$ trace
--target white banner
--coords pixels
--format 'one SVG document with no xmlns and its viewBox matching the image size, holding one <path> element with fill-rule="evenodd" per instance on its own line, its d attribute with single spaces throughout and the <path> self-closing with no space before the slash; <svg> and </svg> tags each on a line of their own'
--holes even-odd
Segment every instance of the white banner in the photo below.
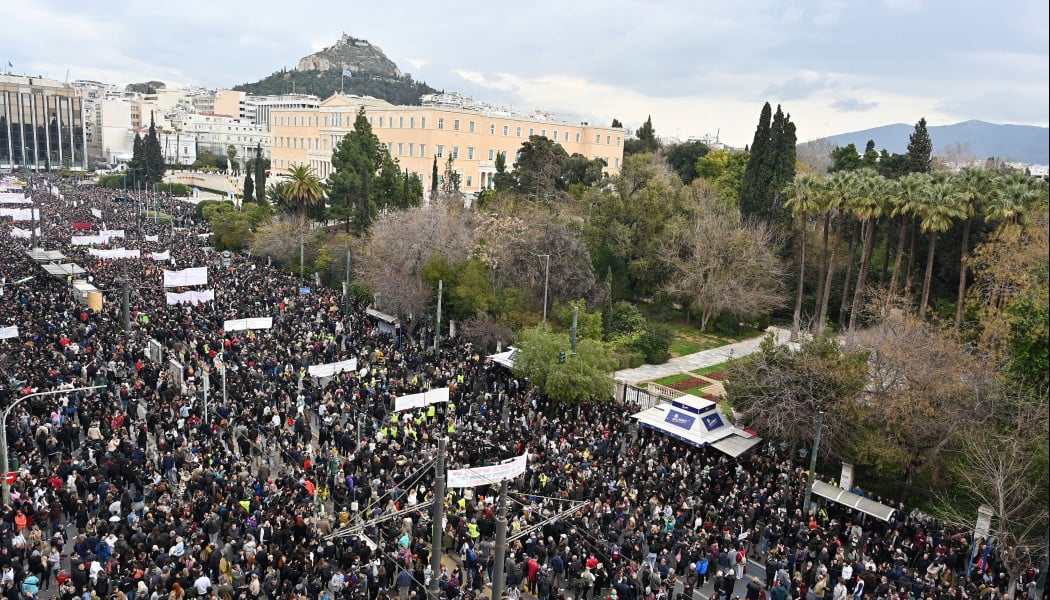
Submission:
<svg viewBox="0 0 1050 600">
<path fill-rule="evenodd" d="M 148 255 L 154 260 L 170 260 L 170 252 L 168 249 L 163 252 L 152 252 Z"/>
<path fill-rule="evenodd" d="M 145 237 L 145 241 L 152 242 L 158 242 L 159 240 L 159 235 L 146 235 Z"/>
<path fill-rule="evenodd" d="M 109 236 L 97 235 L 80 235 L 80 236 L 71 236 L 71 245 L 83 245 L 104 244 L 108 243 L 110 239 Z"/>
<path fill-rule="evenodd" d="M 0 217 L 6 216 L 10 216 L 13 221 L 39 220 L 39 209 L 19 208 L 0 208 Z"/>
<path fill-rule="evenodd" d="M 173 305 L 187 303 L 191 304 L 195 306 L 200 303 L 214 300 L 214 290 L 209 289 L 200 291 L 191 291 L 180 293 L 166 292 L 167 305 Z"/>
<path fill-rule="evenodd" d="M 423 393 L 412 394 L 396 397 L 394 410 L 397 412 L 419 407 L 423 407 L 438 403 L 448 403 L 450 389 L 446 387 L 430 390 Z"/>
<path fill-rule="evenodd" d="M 97 218 L 101 218 L 102 216 L 102 212 L 100 209 L 96 209 L 92 208 L 91 211 L 92 215 Z"/>
<path fill-rule="evenodd" d="M 24 197 L 21 193 L 14 194 L 0 193 L 0 204 L 32 204 L 33 201 Z"/>
<path fill-rule="evenodd" d="M 116 259 L 140 258 L 140 250 L 130 250 L 125 248 L 109 249 L 96 249 L 92 248 L 88 251 L 91 256 L 97 257 L 103 260 Z"/>
<path fill-rule="evenodd" d="M 163 272 L 163 287 L 175 287 L 199 285 L 203 285 L 207 284 L 207 267 L 199 267 L 186 269 L 179 271 L 170 271 L 165 269 Z"/>
<path fill-rule="evenodd" d="M 449 470 L 447 474 L 446 485 L 450 488 L 465 488 L 498 483 L 506 479 L 511 479 L 524 473 L 526 469 L 527 453 L 514 458 L 509 459 L 497 465 L 483 467 Z"/>
<path fill-rule="evenodd" d="M 22 229 L 18 227 L 12 226 L 10 232 L 10 236 L 13 238 L 23 238 L 28 239 L 32 237 L 33 233 L 30 229 Z M 40 228 L 36 228 L 35 231 L 37 236 L 41 235 Z"/>
<path fill-rule="evenodd" d="M 312 377 L 329 377 L 341 372 L 354 371 L 357 369 L 357 358 L 331 363 L 316 365 L 312 365 L 308 367 L 308 375 Z"/>
<path fill-rule="evenodd" d="M 19 334 L 17 326 L 9 326 L 7 327 L 0 327 L 0 339 L 4 339 L 17 338 Z"/>
<path fill-rule="evenodd" d="M 272 317 L 260 317 L 258 318 L 251 318 L 228 320 L 224 321 L 223 329 L 228 332 L 237 331 L 257 329 L 270 329 L 272 326 Z"/>
<path fill-rule="evenodd" d="M 125 231 L 122 229 L 117 229 L 113 230 L 101 230 L 99 233 L 100 236 L 105 236 L 111 238 L 121 238 L 125 237 Z"/>
</svg>

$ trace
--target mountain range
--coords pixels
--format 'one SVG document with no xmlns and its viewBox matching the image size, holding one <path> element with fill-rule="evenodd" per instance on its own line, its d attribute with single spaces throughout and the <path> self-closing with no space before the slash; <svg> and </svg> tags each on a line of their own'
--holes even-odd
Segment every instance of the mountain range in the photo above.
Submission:
<svg viewBox="0 0 1050 600">
<path fill-rule="evenodd" d="M 977 120 L 972 120 L 949 125 L 927 127 L 932 142 L 934 155 L 943 154 L 946 149 L 955 148 L 980 160 L 994 157 L 1008 161 L 1039 165 L 1050 165 L 1050 128 L 1024 125 L 995 124 Z M 874 139 L 876 151 L 884 149 L 891 153 L 906 153 L 910 135 L 914 132 L 914 126 L 901 123 L 830 136 L 825 139 L 840 147 L 853 143 L 862 154 L 868 141 Z"/>
</svg>

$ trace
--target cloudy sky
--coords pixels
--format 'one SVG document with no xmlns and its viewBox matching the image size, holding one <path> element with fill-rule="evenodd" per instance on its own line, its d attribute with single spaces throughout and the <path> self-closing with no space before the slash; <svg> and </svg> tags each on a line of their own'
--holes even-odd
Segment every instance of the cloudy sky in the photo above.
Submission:
<svg viewBox="0 0 1050 600">
<path fill-rule="evenodd" d="M 0 9 L 5 25 L 0 61 L 13 63 L 12 72 L 55 77 L 125 83 L 150 79 L 220 88 L 258 79 L 336 41 L 343 31 L 376 44 L 405 71 L 435 87 L 526 110 L 541 109 L 583 121 L 610 122 L 615 117 L 634 129 L 651 113 L 658 135 L 684 138 L 718 133 L 723 142 L 741 146 L 751 141 L 763 101 L 782 104 L 797 126 L 799 141 L 893 123 L 913 123 L 924 116 L 932 126 L 972 120 L 1047 126 L 1050 101 L 1050 20 L 1046 0 L 871 0 L 863 2 L 841 0 L 571 0 L 504 3 L 499 0 L 399 1 L 389 3 L 336 1 L 152 0 L 13 0 Z"/>
</svg>

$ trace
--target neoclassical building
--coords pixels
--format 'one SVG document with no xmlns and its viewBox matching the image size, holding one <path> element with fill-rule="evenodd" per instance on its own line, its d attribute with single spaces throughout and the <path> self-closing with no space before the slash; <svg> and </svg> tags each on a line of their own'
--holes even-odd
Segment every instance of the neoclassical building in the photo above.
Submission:
<svg viewBox="0 0 1050 600">
<path fill-rule="evenodd" d="M 331 156 L 335 145 L 352 130 L 358 109 L 364 108 L 373 132 L 391 155 L 397 158 L 402 168 L 419 175 L 426 189 L 430 188 L 434 158 L 439 162 L 439 172 L 443 172 L 449 155 L 454 157 L 453 167 L 460 175 L 461 191 L 471 193 L 492 187 L 497 152 L 505 154 L 508 170 L 512 167 L 518 148 L 532 135 L 544 136 L 558 143 L 570 154 L 579 153 L 590 159 L 601 158 L 606 160 L 608 174 L 618 173 L 622 162 L 624 129 L 561 122 L 538 115 L 521 115 L 507 111 L 491 110 L 464 102 L 432 102 L 422 106 L 398 106 L 373 98 L 337 94 L 319 103 L 319 107 L 304 109 L 275 109 L 270 112 L 271 168 L 275 173 L 286 173 L 292 165 L 307 164 L 324 180 L 332 171 Z"/>
</svg>

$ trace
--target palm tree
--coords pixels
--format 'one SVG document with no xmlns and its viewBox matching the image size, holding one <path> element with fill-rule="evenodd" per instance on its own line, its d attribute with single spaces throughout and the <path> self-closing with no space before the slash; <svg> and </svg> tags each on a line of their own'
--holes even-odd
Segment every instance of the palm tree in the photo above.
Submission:
<svg viewBox="0 0 1050 600">
<path fill-rule="evenodd" d="M 800 245 L 799 272 L 791 335 L 791 341 L 797 341 L 801 324 L 801 310 L 804 287 L 806 254 L 806 234 L 808 227 L 808 214 L 813 211 L 819 206 L 818 201 L 822 179 L 812 174 L 804 173 L 797 175 L 786 191 L 788 198 L 784 203 L 785 207 L 791 210 L 793 215 L 800 219 Z"/>
<path fill-rule="evenodd" d="M 898 287 L 905 241 L 908 232 L 911 227 L 918 200 L 923 192 L 923 187 L 928 184 L 928 177 L 922 173 L 911 173 L 898 180 L 898 193 L 891 198 L 892 208 L 892 216 L 901 216 L 901 222 L 889 292 L 895 296 Z"/>
<path fill-rule="evenodd" d="M 986 215 L 988 219 L 1000 222 L 1010 226 L 1014 226 L 1024 223 L 1031 211 L 1040 201 L 1045 205 L 1046 199 L 1046 183 L 1035 179 L 1022 173 L 1015 172 L 1007 175 L 999 180 L 989 196 L 986 208 Z"/>
<path fill-rule="evenodd" d="M 289 173 L 289 180 L 285 183 L 283 191 L 286 199 L 295 206 L 300 225 L 304 225 L 306 220 L 306 209 L 319 201 L 322 196 L 322 187 L 320 181 L 310 166 L 301 164 L 292 166 Z"/>
<path fill-rule="evenodd" d="M 969 240 L 972 222 L 974 218 L 979 212 L 983 203 L 993 190 L 993 179 L 991 174 L 983 169 L 968 167 L 952 178 L 952 182 L 956 185 L 962 200 L 961 206 L 963 210 L 963 228 L 961 244 L 960 273 L 954 329 L 958 330 L 962 324 L 966 285 L 969 254 Z"/>
<path fill-rule="evenodd" d="M 877 219 L 884 213 L 884 197 L 893 183 L 869 169 L 865 169 L 860 172 L 857 187 L 858 195 L 852 207 L 852 211 L 858 220 L 866 221 L 861 262 L 855 287 L 848 327 L 850 330 L 854 329 L 862 299 L 869 268 Z"/>
<path fill-rule="evenodd" d="M 925 188 L 925 193 L 920 200 L 920 205 L 917 211 L 921 218 L 921 230 L 929 235 L 929 246 L 921 300 L 919 310 L 919 316 L 924 318 L 928 302 L 933 270 L 936 241 L 939 233 L 949 230 L 953 224 L 953 219 L 963 217 L 965 213 L 958 190 L 946 180 L 937 181 Z"/>
<path fill-rule="evenodd" d="M 827 316 L 831 285 L 834 274 L 838 248 L 841 242 L 842 232 L 845 222 L 845 212 L 848 201 L 851 196 L 851 190 L 855 176 L 853 172 L 839 171 L 828 182 L 828 201 L 837 214 L 837 223 L 835 237 L 828 260 L 817 322 L 817 333 L 822 332 Z M 830 206 L 827 215 L 833 210 Z"/>
</svg>

